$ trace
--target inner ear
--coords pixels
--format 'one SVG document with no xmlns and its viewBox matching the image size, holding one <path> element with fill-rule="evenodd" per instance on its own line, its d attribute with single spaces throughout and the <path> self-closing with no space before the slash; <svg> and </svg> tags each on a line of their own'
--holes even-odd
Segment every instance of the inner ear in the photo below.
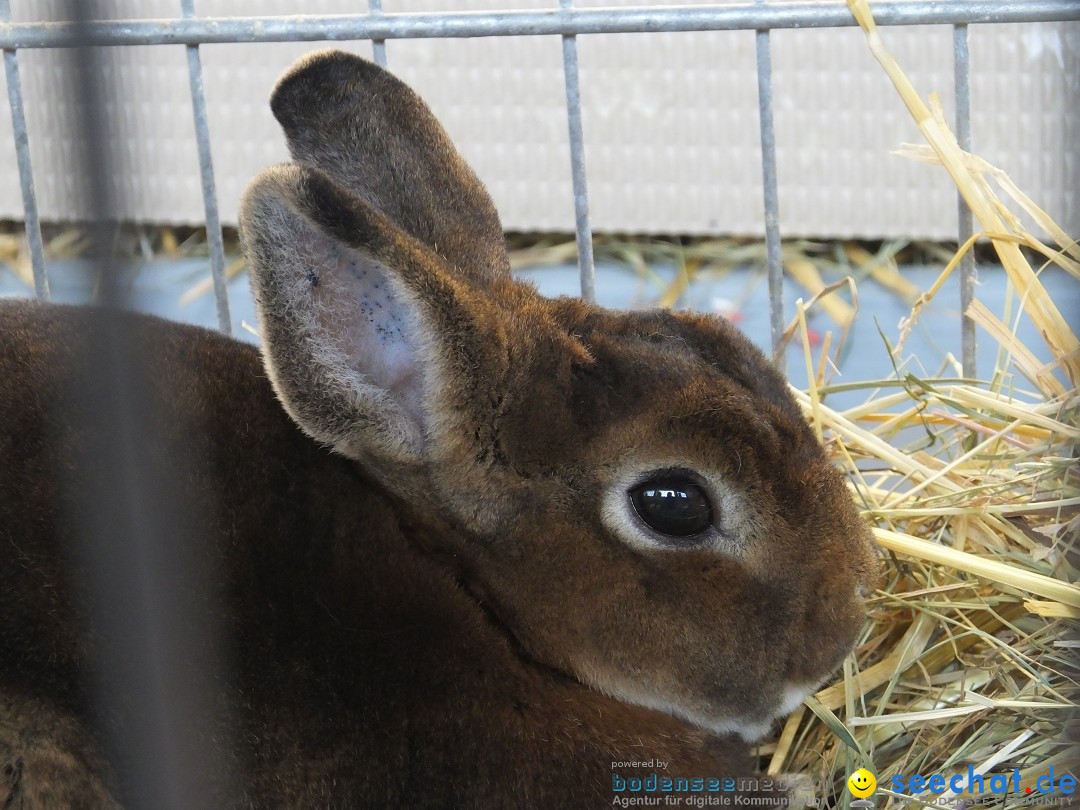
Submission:
<svg viewBox="0 0 1080 810">
<path fill-rule="evenodd" d="M 420 291 L 433 286 L 439 270 L 374 210 L 344 193 L 312 170 L 292 166 L 269 169 L 250 185 L 241 207 L 241 235 L 262 326 L 264 361 L 273 385 L 287 411 L 306 433 L 353 458 L 380 458 L 414 464 L 428 452 L 425 440 L 429 419 L 424 406 L 426 381 L 434 374 L 434 314 L 439 309 Z M 435 295 L 436 303 L 451 306 L 450 295 Z M 347 242 L 337 231 L 359 238 Z"/>
<path fill-rule="evenodd" d="M 423 425 L 422 396 L 423 377 L 419 363 L 418 335 L 423 327 L 414 307 L 406 304 L 383 264 L 368 253 L 325 239 L 310 223 L 305 223 L 312 246 L 311 261 L 303 278 L 316 322 L 313 332 L 315 353 L 323 355 L 321 362 L 328 366 L 345 367 L 352 373 L 364 376 L 371 385 L 385 392 L 411 424 L 414 441 L 419 440 Z"/>
</svg>

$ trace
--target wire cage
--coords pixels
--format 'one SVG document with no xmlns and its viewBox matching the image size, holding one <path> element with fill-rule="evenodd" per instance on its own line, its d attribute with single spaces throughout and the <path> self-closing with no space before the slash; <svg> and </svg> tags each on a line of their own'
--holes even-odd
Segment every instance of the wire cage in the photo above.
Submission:
<svg viewBox="0 0 1080 810">
<path fill-rule="evenodd" d="M 847 27 L 857 24 L 844 0 L 762 0 L 720 5 L 578 9 L 568 0 L 546 10 L 451 13 L 387 13 L 378 0 L 368 0 L 366 12 L 334 17 L 201 17 L 193 0 L 179 0 L 175 19 L 107 20 L 96 17 L 95 3 L 69 0 L 66 22 L 12 23 L 10 0 L 0 0 L 0 30 L 25 224 L 37 297 L 48 300 L 49 286 L 29 143 L 38 133 L 28 132 L 20 70 L 20 55 L 31 49 L 66 49 L 70 77 L 85 100 L 79 193 L 86 196 L 91 210 L 108 210 L 110 165 L 101 146 L 108 90 L 91 79 L 103 48 L 132 45 L 183 48 L 186 54 L 212 276 L 220 331 L 230 333 L 230 307 L 225 274 L 226 263 L 209 130 L 217 123 L 208 119 L 199 48 L 219 43 L 371 41 L 376 62 L 387 65 L 386 42 L 397 39 L 531 36 L 561 39 L 565 97 L 581 297 L 596 298 L 577 45 L 580 38 L 598 34 L 740 30 L 755 38 L 771 339 L 775 350 L 784 332 L 784 278 L 781 256 L 782 221 L 779 210 L 772 67 L 771 34 L 778 29 Z M 84 393 L 93 414 L 125 413 L 124 420 L 102 420 L 114 426 L 104 445 L 115 448 L 102 459 L 102 484 L 95 503 L 86 503 L 81 539 L 89 583 L 103 591 L 96 620 L 106 625 L 124 625 L 127 611 L 154 618 L 171 605 L 190 602 L 175 591 L 206 587 L 162 567 L 153 540 L 160 515 L 181 513 L 184 505 L 168 502 L 170 493 L 141 491 L 138 458 L 122 451 L 136 443 L 148 424 L 125 368 L 136 350 L 120 327 L 87 337 L 94 349 L 86 355 L 94 382 Z M 154 678 L 155 661 L 179 660 L 185 656 L 185 641 L 172 622 L 150 618 L 122 634 L 130 644 L 102 685 L 101 700 L 112 707 L 126 702 L 147 681 L 156 685 L 138 699 L 137 733 L 127 741 L 125 754 L 143 795 L 156 807 L 208 807 L 204 797 L 177 788 L 191 763 L 200 761 L 199 740 L 170 738 L 177 726 L 172 715 L 190 699 L 182 683 Z M 969 28 L 976 25 L 1080 20 L 1080 4 L 1057 0 L 884 0 L 872 6 L 880 26 L 937 25 L 951 27 L 955 68 L 956 130 L 961 148 L 968 149 L 971 139 Z M 975 377 L 975 324 L 970 318 L 962 319 L 962 361 L 965 376 Z M 106 266 L 98 267 L 103 302 L 123 306 L 125 289 Z M 975 281 L 974 258 L 969 254 L 961 264 L 961 310 L 971 305 Z M 959 201 L 956 240 L 967 243 L 973 232 L 971 212 Z M 124 547 L 142 549 L 140 566 L 123 561 Z M 120 590 L 134 595 L 110 607 L 110 596 Z M 99 227 L 96 239 L 107 238 Z"/>
<path fill-rule="evenodd" d="M 388 39 L 553 36 L 562 39 L 567 124 L 569 135 L 575 222 L 580 259 L 582 296 L 593 299 L 592 256 L 576 36 L 592 34 L 747 30 L 755 32 L 765 232 L 768 255 L 771 324 L 774 349 L 780 338 L 783 317 L 779 211 L 772 69 L 768 34 L 771 30 L 845 27 L 855 25 L 844 2 L 777 2 L 710 6 L 577 9 L 563 1 L 557 10 L 386 14 L 376 1 L 365 15 L 325 17 L 206 18 L 197 16 L 193 3 L 182 3 L 177 20 L 88 20 L 81 26 L 58 23 L 11 23 L 10 2 L 0 6 L 1 19 L 8 22 L 3 38 L 9 99 L 26 224 L 37 295 L 46 296 L 47 287 L 18 58 L 21 49 L 177 44 L 186 50 L 208 239 L 220 329 L 231 330 L 224 280 L 224 258 L 199 45 L 233 43 L 371 40 L 376 61 L 385 65 Z M 943 25 L 952 27 L 956 101 L 956 129 L 962 148 L 969 148 L 971 123 L 968 25 L 975 24 L 1066 21 L 1076 16 L 1069 4 L 1050 0 L 1010 3 L 959 1 L 948 3 L 899 2 L 874 4 L 875 17 L 881 26 Z M 967 372 L 974 369 L 974 331 L 970 320 L 963 320 L 963 357 Z M 969 304 L 975 268 L 965 261 L 962 308 Z M 969 236 L 962 210 L 957 234 L 962 244 Z"/>
</svg>

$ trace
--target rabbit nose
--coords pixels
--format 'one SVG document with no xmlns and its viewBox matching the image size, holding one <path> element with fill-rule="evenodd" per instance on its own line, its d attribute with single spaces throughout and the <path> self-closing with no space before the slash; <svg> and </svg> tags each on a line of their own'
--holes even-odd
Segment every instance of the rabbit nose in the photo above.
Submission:
<svg viewBox="0 0 1080 810">
<path fill-rule="evenodd" d="M 876 588 L 876 583 L 869 581 L 860 581 L 856 583 L 855 594 L 859 601 L 865 601 L 873 594 Z"/>
<path fill-rule="evenodd" d="M 876 590 L 881 576 L 881 552 L 873 542 L 869 540 L 865 552 L 866 562 L 861 575 L 856 579 L 855 595 L 862 602 L 869 598 Z"/>
</svg>

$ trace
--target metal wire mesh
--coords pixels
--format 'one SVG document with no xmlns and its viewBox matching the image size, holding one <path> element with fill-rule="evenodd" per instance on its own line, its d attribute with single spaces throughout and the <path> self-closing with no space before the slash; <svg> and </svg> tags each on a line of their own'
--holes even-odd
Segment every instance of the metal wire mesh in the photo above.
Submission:
<svg viewBox="0 0 1080 810">
<path fill-rule="evenodd" d="M 233 42 L 372 40 L 376 62 L 385 65 L 387 39 L 552 35 L 562 37 L 576 231 L 583 297 L 593 299 L 594 280 L 576 38 L 587 34 L 676 31 L 750 30 L 757 32 L 758 99 L 761 134 L 765 235 L 767 248 L 773 347 L 778 346 L 783 320 L 783 277 L 780 253 L 781 226 L 773 117 L 773 85 L 768 32 L 775 29 L 841 27 L 855 24 L 844 2 L 835 1 L 778 0 L 710 6 L 577 9 L 567 0 L 552 10 L 393 14 L 383 13 L 380 0 L 369 0 L 367 15 L 221 18 L 198 17 L 192 0 L 181 0 L 179 18 L 117 21 L 87 18 L 81 23 L 10 23 L 9 0 L 0 0 L 0 48 L 4 49 L 8 91 L 36 294 L 46 299 L 48 290 L 19 72 L 18 53 L 22 49 L 122 45 L 180 45 L 186 48 L 212 273 L 220 328 L 228 333 L 230 326 L 224 280 L 224 259 L 199 50 L 201 44 Z M 1035 22 L 1080 19 L 1078 5 L 1060 0 L 1017 0 L 1009 2 L 971 0 L 921 1 L 875 3 L 875 15 L 880 25 L 953 25 L 957 101 L 957 131 L 964 144 L 971 140 L 968 84 L 967 25 L 976 23 Z M 964 318 L 962 336 L 965 373 L 974 374 L 975 338 L 972 322 Z M 969 302 L 974 282 L 975 265 L 969 260 L 962 265 L 962 306 Z M 970 220 L 961 202 L 958 236 L 962 242 L 970 236 Z"/>
</svg>

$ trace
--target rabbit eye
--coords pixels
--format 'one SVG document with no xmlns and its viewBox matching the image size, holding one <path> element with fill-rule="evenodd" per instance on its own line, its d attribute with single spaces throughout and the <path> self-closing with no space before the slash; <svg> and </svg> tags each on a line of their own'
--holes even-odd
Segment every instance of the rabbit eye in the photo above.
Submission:
<svg viewBox="0 0 1080 810">
<path fill-rule="evenodd" d="M 676 537 L 687 537 L 700 534 L 712 524 L 712 510 L 703 488 L 687 478 L 672 476 L 652 479 L 630 490 L 630 497 L 637 515 L 650 527 L 661 534 Z"/>
</svg>

